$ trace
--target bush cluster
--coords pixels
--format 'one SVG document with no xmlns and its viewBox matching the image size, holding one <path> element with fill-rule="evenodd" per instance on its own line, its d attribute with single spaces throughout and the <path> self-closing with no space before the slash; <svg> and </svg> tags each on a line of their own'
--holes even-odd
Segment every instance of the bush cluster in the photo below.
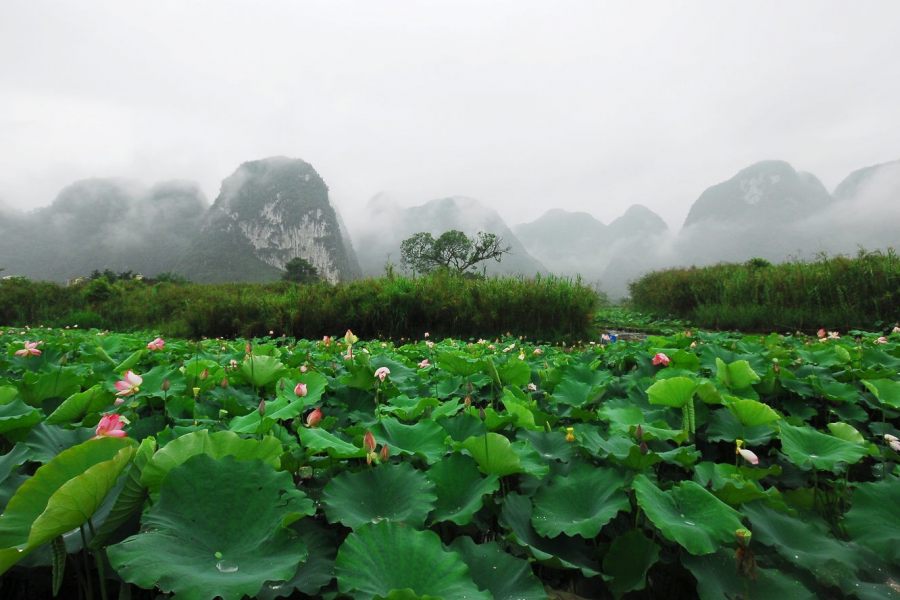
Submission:
<svg viewBox="0 0 900 600">
<path fill-rule="evenodd" d="M 419 337 L 427 330 L 434 335 L 463 338 L 497 336 L 511 331 L 535 339 L 552 340 L 590 337 L 592 316 L 601 299 L 597 292 L 580 281 L 553 277 L 521 278 L 470 278 L 439 272 L 416 279 L 393 275 L 332 286 L 326 283 L 303 285 L 286 282 L 263 284 L 177 284 L 169 282 L 150 284 L 135 280 L 110 283 L 100 279 L 83 286 L 62 287 L 48 282 L 4 281 L 0 287 L 0 323 L 6 326 L 29 325 L 96 327 L 127 331 L 152 328 L 172 337 L 255 337 L 269 333 L 311 339 L 342 333 L 348 328 L 367 338 Z"/>
<path fill-rule="evenodd" d="M 773 331 L 816 330 L 821 327 L 844 330 L 861 329 L 882 329 L 900 318 L 900 258 L 892 248 L 885 252 L 860 250 L 855 257 L 823 255 L 811 262 L 797 261 L 774 265 L 757 258 L 744 264 L 722 264 L 701 268 L 675 268 L 651 273 L 630 285 L 632 304 L 639 310 L 686 319 L 700 327 L 749 331 Z"/>
</svg>

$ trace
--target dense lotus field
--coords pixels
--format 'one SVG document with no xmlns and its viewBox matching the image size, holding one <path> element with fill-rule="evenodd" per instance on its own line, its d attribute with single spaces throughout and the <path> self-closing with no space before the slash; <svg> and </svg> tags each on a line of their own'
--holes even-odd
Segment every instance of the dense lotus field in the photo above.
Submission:
<svg viewBox="0 0 900 600">
<path fill-rule="evenodd" d="M 359 341 L 353 336 L 312 341 L 277 338 L 195 342 L 107 332 L 28 328 L 0 331 L 0 596 L 96 598 L 351 598 L 430 599 L 657 598 L 751 599 L 900 598 L 900 374 L 900 333 L 743 336 L 724 333 L 687 332 L 627 343 L 613 340 L 572 348 L 537 345 L 519 339 L 477 340 Z"/>
</svg>

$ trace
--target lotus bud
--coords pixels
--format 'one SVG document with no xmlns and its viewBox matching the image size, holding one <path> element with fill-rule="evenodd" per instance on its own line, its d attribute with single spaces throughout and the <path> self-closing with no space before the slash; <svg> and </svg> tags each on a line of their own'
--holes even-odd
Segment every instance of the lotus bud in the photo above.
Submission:
<svg viewBox="0 0 900 600">
<path fill-rule="evenodd" d="M 484 410 L 484 408 L 480 408 L 479 411 L 479 415 L 481 420 L 484 421 L 486 420 L 486 414 Z"/>
<path fill-rule="evenodd" d="M 469 396 L 466 396 L 464 400 L 464 403 L 466 407 L 467 408 L 471 407 L 471 400 Z"/>
<path fill-rule="evenodd" d="M 307 417 L 306 422 L 307 426 L 314 428 L 321 420 L 323 415 L 320 408 L 316 408 L 315 410 L 310 413 Z"/>
<path fill-rule="evenodd" d="M 643 437 L 643 429 L 641 425 L 639 423 L 636 428 L 634 434 L 636 440 L 638 441 L 642 441 Z"/>
<path fill-rule="evenodd" d="M 643 441 L 641 441 L 639 446 L 640 452 L 642 455 L 646 455 L 649 451 L 649 449 L 647 443 Z"/>
<path fill-rule="evenodd" d="M 169 379 L 165 378 L 161 386 L 161 390 L 164 392 L 168 392 L 170 388 L 170 384 Z"/>
<path fill-rule="evenodd" d="M 201 381 L 203 381 L 207 379 L 209 375 L 209 370 L 207 369 L 205 369 L 201 372 L 200 377 Z"/>
<path fill-rule="evenodd" d="M 299 397 L 304 397 L 308 394 L 308 389 L 307 384 L 303 383 L 298 383 L 294 389 L 294 393 Z"/>
<path fill-rule="evenodd" d="M 301 365 L 300 370 L 301 373 L 306 373 L 308 370 L 307 366 L 305 365 Z"/>
<path fill-rule="evenodd" d="M 379 459 L 382 464 L 388 462 L 389 456 L 389 448 L 387 444 L 384 444 L 381 449 L 379 455 Z"/>
<path fill-rule="evenodd" d="M 280 391 L 283 391 L 285 388 L 285 384 L 284 379 L 281 379 L 279 383 L 279 387 Z"/>
<path fill-rule="evenodd" d="M 471 394 L 473 390 L 473 386 L 471 382 L 469 381 L 466 382 L 467 386 L 467 393 L 470 394 Z"/>
<path fill-rule="evenodd" d="M 228 386 L 228 378 L 226 377 L 221 381 L 220 386 L 223 388 L 227 388 Z"/>
<path fill-rule="evenodd" d="M 367 430 L 363 440 L 364 448 L 367 453 L 372 453 L 375 449 L 377 444 L 375 439 L 371 432 L 372 431 Z"/>
<path fill-rule="evenodd" d="M 260 416 L 264 416 L 266 409 L 266 404 L 264 398 L 260 403 L 258 407 L 258 411 Z"/>
</svg>

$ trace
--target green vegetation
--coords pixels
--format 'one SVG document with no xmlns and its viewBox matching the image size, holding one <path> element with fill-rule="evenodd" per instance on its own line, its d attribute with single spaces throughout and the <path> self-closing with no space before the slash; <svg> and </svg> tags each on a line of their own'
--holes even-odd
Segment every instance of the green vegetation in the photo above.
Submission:
<svg viewBox="0 0 900 600">
<path fill-rule="evenodd" d="M 112 285 L 103 277 L 82 286 L 62 287 L 49 283 L 5 280 L 0 285 L 0 322 L 17 326 L 74 326 L 121 330 L 154 329 L 169 335 L 185 337 L 247 337 L 267 335 L 269 331 L 294 337 L 316 338 L 350 329 L 368 337 L 396 338 L 421 336 L 423 332 L 456 337 L 495 337 L 511 331 L 534 339 L 555 340 L 590 339 L 593 313 L 600 303 L 596 292 L 578 281 L 556 278 L 471 279 L 438 272 L 416 279 L 397 276 L 352 282 L 333 286 L 327 284 L 299 285 L 286 282 L 267 284 L 174 284 L 121 280 Z"/>
<path fill-rule="evenodd" d="M 723 264 L 702 268 L 675 268 L 651 273 L 631 284 L 631 301 L 636 310 L 688 320 L 698 327 L 751 331 L 812 331 L 821 328 L 849 331 L 887 329 L 900 317 L 900 257 L 891 249 L 885 252 L 860 250 L 856 257 L 821 257 L 813 262 L 791 262 L 775 265 L 756 258 L 744 264 Z"/>
<path fill-rule="evenodd" d="M 301 284 L 310 284 L 318 282 L 319 278 L 317 269 L 306 260 L 301 257 L 297 257 L 292 259 L 285 264 L 285 272 L 281 278 L 282 280 Z"/>
<path fill-rule="evenodd" d="M 428 273 L 436 269 L 448 269 L 458 274 L 464 273 L 475 267 L 478 263 L 491 259 L 500 262 L 503 254 L 509 252 L 510 246 L 503 247 L 501 238 L 492 233 L 479 232 L 476 237 L 470 238 L 457 229 L 442 233 L 436 240 L 430 233 L 420 232 L 401 242 L 401 262 L 416 273 Z"/>
<path fill-rule="evenodd" d="M 513 337 L 472 343 L 435 337 L 411 343 L 358 339 L 349 331 L 344 339 L 162 340 L 156 332 L 131 334 L 35 327 L 0 330 L 0 595 L 15 600 L 39 597 L 163 599 L 441 599 L 656 598 L 838 600 L 899 600 L 900 571 L 900 333 L 837 338 L 695 332 L 563 349 Z"/>
</svg>

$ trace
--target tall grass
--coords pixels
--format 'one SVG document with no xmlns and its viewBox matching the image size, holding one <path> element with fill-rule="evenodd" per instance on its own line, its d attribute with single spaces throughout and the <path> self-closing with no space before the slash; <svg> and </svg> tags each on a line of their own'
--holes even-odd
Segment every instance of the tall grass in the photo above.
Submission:
<svg viewBox="0 0 900 600">
<path fill-rule="evenodd" d="M 419 338 L 427 331 L 434 335 L 458 337 L 493 337 L 509 332 L 549 341 L 590 336 L 593 314 L 600 298 L 594 290 L 578 281 L 554 277 L 473 279 L 438 273 L 414 279 L 398 276 L 362 280 L 333 286 L 327 284 L 301 285 L 291 283 L 186 285 L 160 283 L 151 286 L 137 281 L 121 281 L 110 287 L 108 292 L 87 287 L 60 287 L 53 284 L 5 280 L 0 287 L 0 324 L 10 326 L 34 325 L 94 327 L 120 330 L 153 329 L 176 337 L 247 337 L 267 335 L 269 331 L 299 338 L 312 338 L 343 333 L 349 327 L 359 336 L 385 338 Z"/>
<path fill-rule="evenodd" d="M 892 248 L 885 252 L 860 250 L 855 257 L 821 255 L 813 262 L 791 262 L 775 265 L 756 258 L 744 264 L 722 264 L 701 268 L 676 268 L 651 273 L 630 285 L 632 304 L 639 310 L 686 319 L 700 327 L 754 331 L 837 329 L 877 329 L 900 319 L 900 259 Z"/>
</svg>

